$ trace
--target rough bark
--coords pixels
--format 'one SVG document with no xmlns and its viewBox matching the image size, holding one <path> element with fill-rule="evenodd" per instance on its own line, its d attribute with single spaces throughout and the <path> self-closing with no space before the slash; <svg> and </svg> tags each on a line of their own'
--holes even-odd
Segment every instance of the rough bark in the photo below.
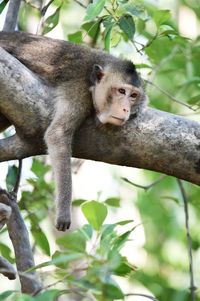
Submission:
<svg viewBox="0 0 200 301">
<path fill-rule="evenodd" d="M 200 123 L 192 121 L 183 117 L 149 108 L 145 108 L 138 116 L 131 116 L 130 120 L 122 127 L 116 127 L 109 125 L 98 127 L 95 122 L 95 120 L 92 116 L 85 121 L 76 133 L 73 142 L 73 157 L 102 161 L 113 164 L 129 166 L 153 170 L 157 171 L 189 181 L 200 185 Z M 5 112 L 8 110 L 13 112 L 13 120 L 18 134 L 4 140 L 0 140 L 0 161 L 22 158 L 38 154 L 46 154 L 46 149 L 43 139 L 44 130 L 46 126 L 50 121 L 50 109 L 47 104 L 53 97 L 54 93 L 52 89 L 44 84 L 41 80 L 17 60 L 1 48 L 0 51 L 0 111 Z M 12 123 L 12 114 L 10 118 Z"/>
<path fill-rule="evenodd" d="M 3 31 L 11 32 L 14 31 L 17 23 L 18 14 L 20 6 L 21 0 L 10 0 L 9 3 L 8 10 L 6 15 L 6 19 L 4 24 Z"/>
<path fill-rule="evenodd" d="M 20 279 L 21 285 L 21 289 L 23 293 L 33 294 L 41 289 L 41 285 L 37 278 L 36 272 L 27 272 L 25 271 L 35 266 L 34 260 L 29 240 L 29 236 L 23 219 L 20 212 L 18 205 L 16 201 L 16 195 L 13 193 L 9 193 L 1 189 L 0 190 L 0 213 L 3 212 L 1 216 L 5 216 L 5 209 L 7 209 L 6 219 L 4 219 L 7 224 L 9 235 L 13 245 L 16 259 L 16 264 Z M 10 271 L 2 273 L 10 279 L 15 279 L 15 272 L 10 264 L 0 257 L 0 267 L 7 267 Z"/>
</svg>

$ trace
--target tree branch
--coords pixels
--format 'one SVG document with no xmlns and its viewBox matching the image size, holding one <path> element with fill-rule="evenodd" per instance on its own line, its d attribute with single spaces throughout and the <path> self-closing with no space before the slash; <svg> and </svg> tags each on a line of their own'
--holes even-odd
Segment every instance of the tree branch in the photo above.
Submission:
<svg viewBox="0 0 200 301">
<path fill-rule="evenodd" d="M 3 27 L 3 31 L 11 32 L 15 30 L 17 22 L 18 14 L 20 7 L 21 0 L 10 0 L 9 3 L 8 10 L 6 16 L 5 22 Z"/>
<path fill-rule="evenodd" d="M 4 258 L 0 256 L 0 273 L 2 274 L 10 280 L 12 280 L 16 279 L 16 272 L 12 265 Z"/>
<path fill-rule="evenodd" d="M 183 200 L 185 216 L 185 224 L 187 237 L 188 251 L 189 264 L 190 280 L 190 281 L 191 301 L 195 301 L 196 300 L 196 296 L 195 291 L 196 293 L 197 287 L 195 286 L 194 279 L 193 260 L 192 249 L 192 239 L 190 233 L 189 214 L 188 204 L 188 200 L 182 181 L 179 179 L 177 179 L 177 181 Z"/>
<path fill-rule="evenodd" d="M 200 183 L 200 123 L 172 114 L 149 108 L 145 108 L 137 117 L 131 116 L 130 120 L 122 127 L 117 127 L 110 125 L 106 125 L 98 128 L 93 117 L 88 118 L 77 131 L 74 137 L 73 146 L 73 156 L 79 158 L 101 161 L 113 164 L 122 165 L 153 170 L 183 179 L 199 185 Z M 51 114 L 49 102 L 54 98 L 54 90 L 43 83 L 40 79 L 17 60 L 4 50 L 0 48 L 0 110 L 15 126 L 17 134 L 6 139 L 0 140 L 0 162 L 15 159 L 19 159 L 34 155 L 46 154 L 46 149 L 43 138 L 46 127 L 51 120 Z"/>
<path fill-rule="evenodd" d="M 35 266 L 34 260 L 29 240 L 28 232 L 16 201 L 16 195 L 13 193 L 9 193 L 1 189 L 0 192 L 0 204 L 2 205 L 4 204 L 12 209 L 12 212 L 9 219 L 7 221 L 8 232 L 14 248 L 17 268 L 19 275 L 23 294 L 24 293 L 29 293 L 27 294 L 33 293 L 41 288 L 41 284 L 38 280 L 35 272 L 26 273 L 32 277 L 28 277 L 20 272 L 23 272 Z"/>
</svg>

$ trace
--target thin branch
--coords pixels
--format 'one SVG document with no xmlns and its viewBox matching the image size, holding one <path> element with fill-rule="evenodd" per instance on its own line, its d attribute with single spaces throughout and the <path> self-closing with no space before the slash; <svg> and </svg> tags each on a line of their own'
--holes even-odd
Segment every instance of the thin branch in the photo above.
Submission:
<svg viewBox="0 0 200 301">
<path fill-rule="evenodd" d="M 193 106 L 188 105 L 185 103 L 181 101 L 166 91 L 159 87 L 159 86 L 148 80 L 145 80 L 146 83 L 151 85 L 153 86 L 162 93 L 171 99 L 175 102 L 180 104 L 188 108 L 193 111 L 195 111 L 197 110 L 192 107 Z"/>
<path fill-rule="evenodd" d="M 74 2 L 75 2 L 82 7 L 86 9 L 87 7 L 87 6 L 83 4 L 78 0 L 74 0 Z"/>
<path fill-rule="evenodd" d="M 50 0 L 41 10 L 42 17 L 43 16 L 46 14 L 47 10 L 49 7 L 54 1 L 55 0 Z"/>
<path fill-rule="evenodd" d="M 152 296 L 145 294 L 129 293 L 130 294 L 125 294 L 125 297 L 134 296 L 139 296 L 147 298 L 154 301 L 160 301 Z"/>
<path fill-rule="evenodd" d="M 41 286 L 41 285 L 37 278 L 35 271 L 29 273 L 32 279 L 27 278 L 28 272 L 25 276 L 21 274 L 27 270 L 35 266 L 34 260 L 32 252 L 27 229 L 19 209 L 16 198 L 16 194 L 12 192 L 10 194 L 6 191 L 1 189 L 0 192 L 0 202 L 7 205 L 11 207 L 12 211 L 11 215 L 7 223 L 8 232 L 13 245 L 15 254 L 17 270 L 20 277 L 21 286 L 22 288 L 22 292 L 30 294 L 38 290 Z"/>
<path fill-rule="evenodd" d="M 16 180 L 13 190 L 13 192 L 17 195 L 19 188 L 20 181 L 21 177 L 22 165 L 22 159 L 20 159 L 19 162 L 18 171 Z"/>
<path fill-rule="evenodd" d="M 177 179 L 178 185 L 181 192 L 182 197 L 184 205 L 185 219 L 185 224 L 187 236 L 188 252 L 189 262 L 190 280 L 190 288 L 189 288 L 191 292 L 191 301 L 195 301 L 196 300 L 196 296 L 195 292 L 197 289 L 197 288 L 194 283 L 194 276 L 193 265 L 192 246 L 192 241 L 190 233 L 189 216 L 188 203 L 188 199 L 184 188 L 183 183 L 180 179 Z"/>
<path fill-rule="evenodd" d="M 55 0 L 50 0 L 47 4 L 40 9 L 41 15 L 40 21 L 39 21 L 36 34 L 38 34 L 36 35 L 42 34 L 43 29 L 45 20 L 45 15 L 49 7 L 54 1 Z"/>
<path fill-rule="evenodd" d="M 154 186 L 161 182 L 166 176 L 167 175 L 161 175 L 160 177 L 150 184 L 146 186 L 145 186 L 138 184 L 132 182 L 126 178 L 122 177 L 121 179 L 130 184 L 138 188 L 145 189 L 143 190 L 147 191 L 153 187 Z"/>
<path fill-rule="evenodd" d="M 0 273 L 2 274 L 10 280 L 12 280 L 16 279 L 16 272 L 15 270 L 9 261 L 8 261 L 4 258 L 0 256 Z"/>
<path fill-rule="evenodd" d="M 32 4 L 30 0 L 23 0 L 26 4 L 31 6 L 33 8 L 37 10 L 41 10 L 40 9 L 39 7 L 34 5 L 35 4 Z"/>
<path fill-rule="evenodd" d="M 21 0 L 10 0 L 7 13 L 6 16 L 5 22 L 3 27 L 3 31 L 11 32 L 15 30 L 17 22 L 18 15 L 20 7 Z"/>
</svg>

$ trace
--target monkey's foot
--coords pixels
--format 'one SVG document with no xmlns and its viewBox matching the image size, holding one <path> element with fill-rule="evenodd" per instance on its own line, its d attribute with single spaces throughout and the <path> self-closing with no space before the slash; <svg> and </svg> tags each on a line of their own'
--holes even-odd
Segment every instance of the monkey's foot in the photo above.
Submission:
<svg viewBox="0 0 200 301">
<path fill-rule="evenodd" d="M 69 217 L 65 217 L 61 216 L 57 218 L 56 222 L 56 226 L 57 230 L 61 231 L 65 231 L 70 228 L 71 222 L 71 218 Z"/>
</svg>

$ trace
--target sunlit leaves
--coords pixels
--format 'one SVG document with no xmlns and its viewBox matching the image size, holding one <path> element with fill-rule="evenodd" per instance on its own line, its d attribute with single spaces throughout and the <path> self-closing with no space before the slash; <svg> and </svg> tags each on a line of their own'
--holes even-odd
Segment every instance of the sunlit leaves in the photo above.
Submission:
<svg viewBox="0 0 200 301">
<path fill-rule="evenodd" d="M 40 228 L 35 228 L 37 229 L 32 230 L 32 234 L 35 240 L 37 245 L 43 250 L 44 254 L 48 255 L 49 257 L 50 255 L 50 246 L 47 238 L 45 234 Z"/>
<path fill-rule="evenodd" d="M 82 209 L 83 213 L 88 221 L 94 229 L 98 231 L 101 227 L 107 215 L 107 207 L 102 203 L 95 201 L 88 201 L 82 205 Z"/>
<path fill-rule="evenodd" d="M 93 0 L 93 2 L 92 3 L 88 5 L 86 12 L 85 21 L 88 21 L 93 19 L 99 15 L 103 9 L 105 4 L 106 0 Z"/>
<path fill-rule="evenodd" d="M 164 24 L 168 19 L 169 21 L 169 19 L 171 15 L 169 10 L 155 10 L 153 17 L 154 22 L 156 23 L 157 27 L 161 25 L 162 24 Z"/>
<path fill-rule="evenodd" d="M 81 31 L 77 31 L 77 32 L 68 35 L 68 39 L 69 41 L 77 44 L 81 44 L 83 41 L 82 33 Z"/>
<path fill-rule="evenodd" d="M 122 16 L 119 21 L 119 26 L 121 29 L 127 36 L 130 40 L 132 40 L 135 33 L 135 24 L 133 19 L 132 16 L 131 16 L 127 14 L 127 15 Z"/>
<path fill-rule="evenodd" d="M 108 205 L 114 207 L 120 207 L 120 198 L 115 197 L 111 197 L 107 199 L 106 198 L 105 203 Z"/>
<path fill-rule="evenodd" d="M 46 34 L 56 27 L 59 21 L 59 18 L 61 6 L 59 7 L 58 7 L 54 13 L 46 19 L 44 25 L 43 34 Z"/>
<path fill-rule="evenodd" d="M 75 230 L 75 231 L 68 233 L 57 239 L 57 243 L 63 247 L 64 247 L 67 249 L 68 249 L 79 252 L 85 252 L 86 244 L 86 237 L 83 232 L 79 230 Z"/>
</svg>

